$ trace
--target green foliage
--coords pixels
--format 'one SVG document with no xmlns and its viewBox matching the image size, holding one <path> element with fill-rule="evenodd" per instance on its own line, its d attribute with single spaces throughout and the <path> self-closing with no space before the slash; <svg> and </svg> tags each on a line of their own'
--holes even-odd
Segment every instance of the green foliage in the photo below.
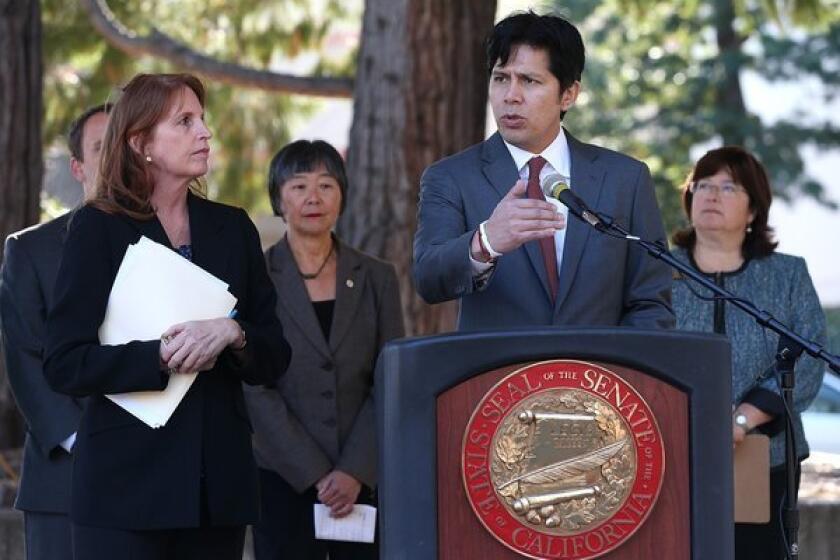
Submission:
<svg viewBox="0 0 840 560">
<path fill-rule="evenodd" d="M 820 184 L 806 174 L 799 148 L 810 145 L 821 149 L 840 148 L 840 125 L 795 113 L 770 123 L 736 105 L 722 103 L 727 65 L 740 75 L 749 70 L 768 80 L 812 80 L 823 85 L 827 101 L 836 96 L 840 72 L 840 10 L 826 9 L 821 2 L 780 2 L 773 0 L 687 0 L 674 3 L 644 0 L 557 0 L 552 5 L 580 27 L 587 47 L 587 61 L 583 79 L 583 92 L 576 107 L 566 116 L 566 126 L 580 137 L 635 156 L 650 165 L 668 231 L 684 224 L 678 191 L 694 160 L 706 149 L 720 145 L 725 139 L 740 138 L 745 146 L 756 153 L 769 169 L 776 194 L 785 200 L 805 194 L 831 206 Z M 719 47 L 716 32 L 719 17 L 739 35 L 736 44 L 725 52 Z M 796 21 L 819 12 L 818 27 L 805 29 L 786 22 L 781 28 L 775 21 Z M 725 20 L 726 8 L 734 8 L 734 18 Z"/>
<path fill-rule="evenodd" d="M 266 2 L 259 0 L 240 0 L 234 3 L 221 0 L 148 0 L 141 2 L 110 0 L 109 5 L 119 20 L 131 31 L 143 35 L 153 27 L 204 55 L 254 68 L 288 72 L 288 60 L 304 68 L 298 72 L 345 73 L 351 62 L 343 56 L 337 59 L 322 47 L 322 39 L 334 28 L 360 16 L 360 2 L 289 0 Z M 317 108 L 317 100 L 243 88 L 207 81 L 207 121 L 214 135 L 211 173 L 207 180 L 211 198 L 256 210 L 269 209 L 264 186 L 268 163 L 272 155 L 290 139 L 290 129 Z M 60 142 L 72 119 L 88 106 L 116 99 L 118 88 L 138 72 L 172 72 L 181 70 L 163 61 L 147 57 L 133 58 L 110 46 L 91 25 L 85 12 L 75 3 L 62 0 L 42 0 L 45 95 L 44 141 L 47 146 Z"/>
</svg>

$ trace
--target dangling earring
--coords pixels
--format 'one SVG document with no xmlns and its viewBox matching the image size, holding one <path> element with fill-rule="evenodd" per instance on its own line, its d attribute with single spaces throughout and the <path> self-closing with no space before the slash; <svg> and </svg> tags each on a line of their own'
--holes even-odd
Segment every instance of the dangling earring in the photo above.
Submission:
<svg viewBox="0 0 840 560">
<path fill-rule="evenodd" d="M 752 233 L 753 230 L 751 224 L 749 224 L 746 228 L 746 233 L 748 234 Z"/>
<path fill-rule="evenodd" d="M 149 163 L 153 162 L 152 161 L 152 159 L 150 155 L 146 155 L 145 158 L 145 160 Z"/>
</svg>

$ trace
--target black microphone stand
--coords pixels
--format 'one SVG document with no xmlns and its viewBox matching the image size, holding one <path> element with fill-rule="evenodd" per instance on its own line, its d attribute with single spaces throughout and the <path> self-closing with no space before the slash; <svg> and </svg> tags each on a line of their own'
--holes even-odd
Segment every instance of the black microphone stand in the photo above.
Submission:
<svg viewBox="0 0 840 560">
<path fill-rule="evenodd" d="M 655 258 L 662 261 L 733 305 L 752 316 L 761 326 L 771 329 L 780 336 L 774 369 L 782 379 L 782 394 L 785 404 L 785 445 L 786 491 L 785 504 L 782 517 L 788 557 L 795 560 L 799 557 L 798 533 L 799 517 L 797 506 L 796 471 L 796 453 L 791 414 L 793 410 L 793 392 L 795 384 L 795 363 L 803 351 L 824 362 L 834 371 L 840 374 L 840 357 L 831 354 L 821 346 L 801 336 L 777 320 L 769 313 L 758 308 L 748 300 L 736 296 L 713 282 L 693 268 L 672 256 L 664 244 L 645 240 L 631 234 L 609 216 L 589 210 L 579 202 L 580 208 L 575 204 L 567 205 L 571 213 L 600 232 L 635 242 Z M 598 223 L 592 220 L 593 215 L 599 219 Z"/>
<path fill-rule="evenodd" d="M 785 452 L 786 486 L 785 500 L 782 515 L 782 521 L 787 549 L 788 557 L 795 560 L 799 557 L 798 533 L 799 525 L 798 499 L 796 485 L 796 464 L 797 456 L 791 416 L 794 404 L 795 366 L 796 361 L 802 354 L 804 348 L 785 335 L 780 335 L 774 367 L 776 375 L 781 377 L 782 394 L 785 404 Z"/>
</svg>

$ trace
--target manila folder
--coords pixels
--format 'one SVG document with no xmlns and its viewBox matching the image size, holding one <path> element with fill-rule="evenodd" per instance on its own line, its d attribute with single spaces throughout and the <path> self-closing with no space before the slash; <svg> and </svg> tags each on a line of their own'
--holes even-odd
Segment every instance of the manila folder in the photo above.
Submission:
<svg viewBox="0 0 840 560">
<path fill-rule="evenodd" d="M 769 460 L 769 438 L 764 435 L 756 434 L 747 436 L 734 450 L 734 520 L 738 523 L 768 523 L 770 519 Z"/>
</svg>

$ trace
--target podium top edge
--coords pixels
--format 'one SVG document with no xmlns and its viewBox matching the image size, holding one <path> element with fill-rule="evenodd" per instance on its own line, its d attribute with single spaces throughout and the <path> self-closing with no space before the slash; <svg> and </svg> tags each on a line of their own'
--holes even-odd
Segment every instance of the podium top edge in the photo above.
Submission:
<svg viewBox="0 0 840 560">
<path fill-rule="evenodd" d="M 654 329 L 644 329 L 628 327 L 548 327 L 515 327 L 507 329 L 492 329 L 477 331 L 460 332 L 456 331 L 431 335 L 407 337 L 391 341 L 388 345 L 398 345 L 402 347 L 414 345 L 423 345 L 451 341 L 490 341 L 513 338 L 541 339 L 562 338 L 566 339 L 580 337 L 591 339 L 619 337 L 629 340 L 636 338 L 648 341 L 655 339 L 671 341 L 679 340 L 728 345 L 729 341 L 725 335 L 693 331 Z"/>
</svg>

